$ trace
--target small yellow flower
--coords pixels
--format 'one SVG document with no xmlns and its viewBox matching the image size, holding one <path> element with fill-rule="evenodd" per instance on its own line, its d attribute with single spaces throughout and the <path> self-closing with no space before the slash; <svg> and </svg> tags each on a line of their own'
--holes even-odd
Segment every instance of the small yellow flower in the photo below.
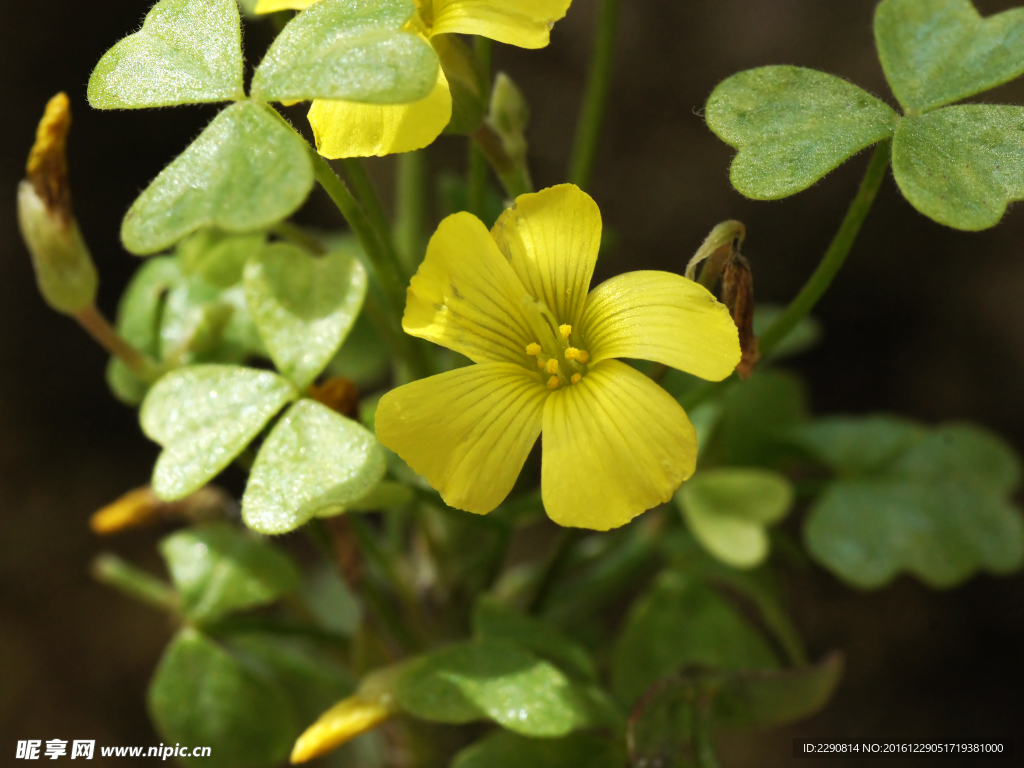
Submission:
<svg viewBox="0 0 1024 768">
<path fill-rule="evenodd" d="M 314 100 L 308 115 L 319 154 L 329 158 L 359 157 L 406 152 L 427 146 L 439 136 L 452 117 L 452 97 L 444 71 L 439 67 L 436 86 L 425 98 L 409 104 L 381 105 L 333 100 Z M 519 47 L 535 49 L 548 46 L 551 26 L 566 14 L 572 0 L 415 0 L 418 10 L 410 25 L 428 40 L 444 34 L 474 34 Z M 258 14 L 287 9 L 305 9 L 319 0 L 259 0 L 255 9 Z M 444 44 L 444 37 L 433 41 L 436 47 Z"/>
<path fill-rule="evenodd" d="M 476 364 L 401 386 L 382 397 L 374 419 L 378 438 L 437 489 L 449 506 L 476 513 L 489 513 L 508 495 L 536 439 L 543 433 L 542 496 L 548 515 L 559 525 L 605 530 L 623 525 L 641 512 L 666 501 L 694 471 L 697 449 L 696 434 L 680 404 L 650 379 L 616 358 L 650 359 L 713 381 L 727 377 L 741 358 L 737 330 L 725 307 L 698 283 L 668 272 L 636 271 L 612 278 L 588 292 L 601 238 L 601 215 L 592 198 L 571 184 L 520 196 L 489 232 L 478 218 L 461 212 L 444 219 L 430 241 L 425 259 L 411 283 L 403 323 L 405 331 L 465 355 Z"/>
</svg>

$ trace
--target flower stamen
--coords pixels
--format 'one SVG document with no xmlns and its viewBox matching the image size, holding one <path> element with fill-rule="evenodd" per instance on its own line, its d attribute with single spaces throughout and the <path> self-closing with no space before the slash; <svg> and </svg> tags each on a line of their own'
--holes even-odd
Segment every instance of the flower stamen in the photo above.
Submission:
<svg viewBox="0 0 1024 768">
<path fill-rule="evenodd" d="M 572 384 L 577 384 L 582 378 L 581 374 L 579 373 L 574 373 L 570 379 Z"/>
<path fill-rule="evenodd" d="M 560 385 L 560 378 L 557 376 L 552 376 L 548 379 L 547 384 L 548 388 L 553 389 L 557 389 Z"/>
<path fill-rule="evenodd" d="M 568 324 L 564 324 L 559 326 L 559 333 L 563 339 L 568 339 L 572 332 L 572 326 Z"/>
<path fill-rule="evenodd" d="M 550 358 L 546 364 L 545 369 L 548 373 L 553 375 L 558 374 L 559 370 L 559 364 L 557 358 Z"/>
<path fill-rule="evenodd" d="M 541 345 L 535 342 L 527 345 L 525 349 L 527 356 L 537 356 L 541 353 L 542 349 Z"/>
</svg>

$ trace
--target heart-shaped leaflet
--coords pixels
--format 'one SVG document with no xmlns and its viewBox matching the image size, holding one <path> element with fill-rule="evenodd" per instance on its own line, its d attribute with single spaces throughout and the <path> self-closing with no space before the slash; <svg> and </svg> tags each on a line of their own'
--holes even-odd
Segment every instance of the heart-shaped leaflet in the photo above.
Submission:
<svg viewBox="0 0 1024 768">
<path fill-rule="evenodd" d="M 103 56 L 90 77 L 87 94 L 90 105 L 97 109 L 138 108 L 245 99 L 239 11 L 235 0 L 161 0 L 147 14 L 141 30 L 121 40 Z"/>
<path fill-rule="evenodd" d="M 212 226 L 234 234 L 266 229 L 289 215 L 303 203 L 314 181 L 308 145 L 266 107 L 246 100 L 223 110 L 190 146 L 160 173 L 132 205 L 122 225 L 121 236 L 126 249 L 138 255 L 147 255 L 165 249 L 201 227 Z"/>
<path fill-rule="evenodd" d="M 895 95 L 908 114 L 919 114 L 987 90 L 1024 74 L 1024 8 L 1014 9 L 983 19 L 969 0 L 883 0 L 876 9 L 874 26 L 877 50 L 886 76 Z"/>
</svg>

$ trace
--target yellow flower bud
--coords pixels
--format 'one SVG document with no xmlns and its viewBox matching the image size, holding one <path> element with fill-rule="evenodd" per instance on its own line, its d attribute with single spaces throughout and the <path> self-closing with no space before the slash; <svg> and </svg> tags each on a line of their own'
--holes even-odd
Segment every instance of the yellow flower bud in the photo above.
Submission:
<svg viewBox="0 0 1024 768">
<path fill-rule="evenodd" d="M 382 704 L 354 695 L 339 702 L 326 712 L 298 738 L 289 759 L 292 764 L 306 762 L 327 753 L 353 738 L 378 726 L 390 718 L 393 714 L 392 710 Z"/>
<path fill-rule="evenodd" d="M 27 164 L 26 179 L 20 184 L 18 192 L 18 213 L 21 232 L 32 258 L 40 291 L 49 305 L 58 311 L 67 314 L 76 314 L 94 303 L 98 285 L 97 272 L 72 212 L 65 153 L 67 136 L 71 120 L 67 95 L 61 93 L 50 100 L 37 130 L 37 136 Z"/>
</svg>

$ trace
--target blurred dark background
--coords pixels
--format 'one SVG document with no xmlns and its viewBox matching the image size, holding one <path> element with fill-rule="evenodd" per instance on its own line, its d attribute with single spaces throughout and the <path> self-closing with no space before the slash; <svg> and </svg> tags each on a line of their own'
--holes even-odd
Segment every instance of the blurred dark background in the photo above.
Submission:
<svg viewBox="0 0 1024 768">
<path fill-rule="evenodd" d="M 84 99 L 87 77 L 104 50 L 139 24 L 150 0 L 31 3 L 4 0 L 0 73 L 0 609 L 0 763 L 10 763 L 16 739 L 87 738 L 109 745 L 159 744 L 144 710 L 145 685 L 171 629 L 162 616 L 92 583 L 86 572 L 92 556 L 106 546 L 156 569 L 152 531 L 99 543 L 86 528 L 91 512 L 146 479 L 157 451 L 139 432 L 134 413 L 114 401 L 102 380 L 106 357 L 73 322 L 50 311 L 40 299 L 15 225 L 15 192 L 44 102 L 59 89 L 69 92 L 75 116 L 69 151 L 77 215 L 102 274 L 101 306 L 110 315 L 137 261 L 118 246 L 119 219 L 140 190 L 216 113 L 213 107 L 106 113 L 90 111 Z M 874 0 L 626 0 L 623 7 L 610 111 L 591 192 L 622 239 L 597 276 L 652 266 L 679 271 L 713 224 L 730 217 L 745 221 L 759 299 L 783 302 L 792 297 L 819 258 L 854 192 L 867 159 L 860 155 L 809 191 L 780 202 L 748 202 L 730 188 L 726 172 L 732 152 L 705 128 L 700 109 L 714 85 L 737 70 L 773 63 L 797 64 L 840 74 L 895 105 L 875 56 L 871 26 Z M 826 333 L 823 346 L 792 364 L 808 378 L 815 413 L 898 411 L 929 422 L 968 418 L 989 426 L 1024 451 L 1024 215 L 1013 209 L 999 227 L 977 235 L 954 232 L 923 218 L 901 198 L 890 177 L 840 278 L 816 311 Z M 827 712 L 789 729 L 722 743 L 725 767 L 789 765 L 792 737 L 972 740 L 1020 733 L 1024 717 L 1024 579 L 979 577 L 955 590 L 937 594 L 904 577 L 878 593 L 855 593 L 816 569 L 792 584 L 793 610 L 815 656 L 837 647 L 848 652 L 848 674 Z M 532 105 L 531 158 L 538 187 L 563 181 L 595 18 L 596 0 L 576 0 L 544 51 L 526 52 L 499 46 L 495 63 L 518 80 Z M 463 167 L 464 142 L 444 137 L 430 153 L 434 169 Z M 986 94 L 986 101 L 1024 104 L 1024 79 Z M 315 198 L 303 216 L 309 222 L 337 224 L 328 206 Z M 246 34 L 251 58 L 266 46 L 268 31 L 250 27 Z M 374 160 L 372 171 L 386 190 L 394 162 Z M 975 0 L 985 15 L 1014 6 L 1009 0 Z"/>
</svg>

